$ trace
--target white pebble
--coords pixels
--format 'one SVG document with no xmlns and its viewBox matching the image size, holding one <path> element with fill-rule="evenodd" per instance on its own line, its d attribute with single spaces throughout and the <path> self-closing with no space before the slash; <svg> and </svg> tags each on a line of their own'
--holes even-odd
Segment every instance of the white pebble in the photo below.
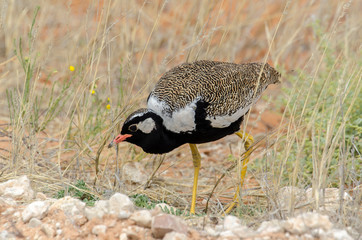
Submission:
<svg viewBox="0 0 362 240">
<path fill-rule="evenodd" d="M 147 210 L 142 210 L 134 212 L 130 218 L 131 220 L 135 221 L 138 226 L 150 228 L 151 227 L 152 217 L 151 213 Z"/>
<path fill-rule="evenodd" d="M 56 232 L 57 237 L 58 236 L 62 234 L 62 229 L 57 229 Z"/>
<path fill-rule="evenodd" d="M 107 226 L 103 225 L 97 225 L 93 227 L 92 232 L 93 234 L 97 235 L 101 234 L 105 234 L 107 229 Z"/>
<path fill-rule="evenodd" d="M 41 228 L 44 233 L 50 238 L 52 238 L 54 236 L 55 232 L 52 226 L 48 224 L 42 224 L 42 227 Z"/>
<path fill-rule="evenodd" d="M 29 221 L 30 219 L 34 217 L 40 219 L 41 219 L 45 216 L 47 211 L 48 211 L 49 203 L 44 201 L 34 201 L 25 208 L 22 213 L 22 218 L 25 223 Z"/>
<path fill-rule="evenodd" d="M 224 222 L 224 229 L 228 230 L 232 230 L 241 226 L 241 222 L 240 219 L 234 216 L 229 215 L 225 217 Z"/>
<path fill-rule="evenodd" d="M 128 196 L 125 195 L 120 193 L 115 193 L 109 200 L 109 212 L 110 214 L 114 214 L 120 217 L 119 214 L 125 214 L 121 212 L 128 212 L 132 213 L 134 210 L 134 205 L 133 203 Z"/>
<path fill-rule="evenodd" d="M 61 224 L 58 222 L 56 222 L 55 226 L 58 230 L 59 229 L 61 228 Z"/>
<path fill-rule="evenodd" d="M 35 218 L 31 218 L 28 225 L 30 228 L 35 228 L 41 225 L 42 223 L 39 219 Z"/>
</svg>

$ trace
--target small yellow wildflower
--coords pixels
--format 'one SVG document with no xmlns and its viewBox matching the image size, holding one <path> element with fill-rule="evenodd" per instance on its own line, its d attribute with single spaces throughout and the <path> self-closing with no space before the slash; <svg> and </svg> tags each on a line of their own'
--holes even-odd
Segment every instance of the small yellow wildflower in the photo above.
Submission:
<svg viewBox="0 0 362 240">
<path fill-rule="evenodd" d="M 93 96 L 95 94 L 95 90 L 90 90 L 90 92 Z"/>
<path fill-rule="evenodd" d="M 108 96 L 107 101 L 110 102 L 110 98 Z"/>
<path fill-rule="evenodd" d="M 112 107 L 110 105 L 109 103 L 106 107 L 108 110 Z"/>
<path fill-rule="evenodd" d="M 75 67 L 71 65 L 70 67 L 69 65 L 69 70 L 72 71 L 76 70 L 75 69 Z"/>
</svg>

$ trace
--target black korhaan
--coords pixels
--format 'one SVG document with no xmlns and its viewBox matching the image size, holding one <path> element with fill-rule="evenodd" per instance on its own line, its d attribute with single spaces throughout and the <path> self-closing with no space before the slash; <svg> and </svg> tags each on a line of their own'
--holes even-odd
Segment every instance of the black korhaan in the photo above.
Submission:
<svg viewBox="0 0 362 240">
<path fill-rule="evenodd" d="M 140 109 L 131 114 L 125 121 L 120 134 L 111 143 L 109 147 L 122 141 L 126 141 L 139 146 L 147 153 L 164 154 L 186 143 L 190 143 L 195 170 L 193 195 L 190 213 L 195 213 L 195 206 L 198 174 L 201 159 L 195 144 L 210 142 L 235 133 L 246 141 L 245 147 L 249 148 L 253 140 L 250 135 L 238 133 L 245 114 L 259 98 L 268 85 L 279 82 L 280 73 L 266 63 L 252 63 L 240 64 L 204 60 L 191 63 L 185 63 L 171 69 L 162 76 L 149 96 L 147 102 L 147 108 Z"/>
</svg>

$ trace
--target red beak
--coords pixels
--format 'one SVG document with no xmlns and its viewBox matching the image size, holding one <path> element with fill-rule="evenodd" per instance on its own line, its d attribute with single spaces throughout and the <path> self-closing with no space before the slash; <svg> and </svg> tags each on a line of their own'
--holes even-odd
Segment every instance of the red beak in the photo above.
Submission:
<svg viewBox="0 0 362 240">
<path fill-rule="evenodd" d="M 127 138 L 133 136 L 129 134 L 121 135 L 120 133 L 108 146 L 108 148 L 110 148 L 119 143 L 123 141 Z"/>
</svg>

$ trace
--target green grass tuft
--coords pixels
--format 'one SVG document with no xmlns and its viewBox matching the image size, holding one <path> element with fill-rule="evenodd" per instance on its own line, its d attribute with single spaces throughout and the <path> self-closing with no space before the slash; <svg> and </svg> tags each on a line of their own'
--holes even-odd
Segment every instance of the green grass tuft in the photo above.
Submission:
<svg viewBox="0 0 362 240">
<path fill-rule="evenodd" d="M 79 180 L 74 184 L 76 185 L 68 187 L 66 190 L 59 190 L 56 195 L 55 198 L 59 199 L 65 197 L 66 195 L 69 196 L 76 198 L 84 202 L 89 206 L 94 206 L 95 202 L 96 201 L 100 199 L 94 195 L 90 193 L 90 189 L 86 186 L 86 184 L 83 180 Z"/>
</svg>

